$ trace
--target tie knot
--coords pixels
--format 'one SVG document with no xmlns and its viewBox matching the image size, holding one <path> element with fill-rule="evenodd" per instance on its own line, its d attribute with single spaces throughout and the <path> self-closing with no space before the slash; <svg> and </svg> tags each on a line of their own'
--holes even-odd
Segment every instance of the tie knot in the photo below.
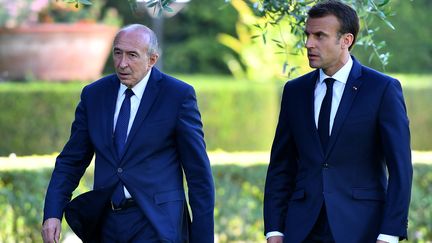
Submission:
<svg viewBox="0 0 432 243">
<path fill-rule="evenodd" d="M 335 81 L 335 79 L 331 78 L 326 78 L 325 80 L 324 78 L 324 82 L 326 83 L 327 88 L 328 88 L 333 85 L 333 84 Z"/>
<path fill-rule="evenodd" d="M 125 90 L 125 97 L 128 98 L 129 98 L 134 95 L 134 91 L 133 93 L 132 89 L 129 88 Z"/>
</svg>

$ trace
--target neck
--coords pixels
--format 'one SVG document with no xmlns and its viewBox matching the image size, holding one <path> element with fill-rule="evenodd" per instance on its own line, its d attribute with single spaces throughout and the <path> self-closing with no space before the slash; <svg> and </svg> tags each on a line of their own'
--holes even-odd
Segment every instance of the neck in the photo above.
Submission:
<svg viewBox="0 0 432 243">
<path fill-rule="evenodd" d="M 337 63 L 331 67 L 323 69 L 323 71 L 326 75 L 331 76 L 332 76 L 344 66 L 348 61 L 350 57 L 350 56 L 349 52 L 347 52 L 340 56 L 342 57 L 337 61 Z"/>
</svg>

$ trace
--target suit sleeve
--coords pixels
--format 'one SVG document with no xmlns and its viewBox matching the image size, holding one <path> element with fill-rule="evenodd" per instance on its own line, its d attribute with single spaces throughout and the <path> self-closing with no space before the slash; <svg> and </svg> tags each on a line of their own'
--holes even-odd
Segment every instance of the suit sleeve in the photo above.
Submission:
<svg viewBox="0 0 432 243">
<path fill-rule="evenodd" d="M 288 200 L 295 187 L 295 179 L 297 170 L 296 149 L 292 133 L 290 129 L 287 106 L 287 88 L 285 87 L 282 99 L 280 114 L 275 136 L 272 147 L 270 159 L 270 163 L 268 168 L 265 186 L 264 199 L 264 228 L 265 234 L 272 231 L 284 232 L 284 224 L 286 213 Z"/>
<path fill-rule="evenodd" d="M 384 93 L 379 112 L 379 122 L 381 141 L 384 152 L 389 175 L 386 200 L 384 214 L 380 233 L 398 236 L 402 239 L 407 238 L 408 211 L 409 207 L 413 172 L 411 158 L 410 140 L 409 123 L 400 83 L 396 80 L 392 80 L 389 84 Z"/>
<path fill-rule="evenodd" d="M 81 100 L 76 108 L 75 119 L 72 124 L 71 131 L 71 136 L 57 159 L 47 191 L 45 200 L 44 213 L 44 221 L 48 218 L 57 218 L 62 219 L 64 208 L 71 198 L 73 192 L 78 185 L 80 180 L 89 164 L 93 156 L 93 148 L 88 133 L 85 100 L 84 89 L 81 95 Z"/>
<path fill-rule="evenodd" d="M 197 242 L 201 242 L 205 243 L 214 241 L 214 209 L 215 197 L 214 184 L 210 165 L 205 145 L 201 119 L 197 104 L 195 93 L 192 87 L 189 87 L 184 98 L 180 109 L 176 131 L 176 142 L 180 158 L 186 177 L 188 188 L 188 194 L 189 202 L 192 212 L 192 222 L 190 230 L 190 239 L 192 243 Z"/>
</svg>

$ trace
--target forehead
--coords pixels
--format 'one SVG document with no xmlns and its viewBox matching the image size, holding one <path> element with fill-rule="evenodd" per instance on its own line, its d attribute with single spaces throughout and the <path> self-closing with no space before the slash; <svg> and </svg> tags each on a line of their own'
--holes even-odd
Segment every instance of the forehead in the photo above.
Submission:
<svg viewBox="0 0 432 243">
<path fill-rule="evenodd" d="M 308 18 L 306 22 L 306 32 L 311 33 L 323 32 L 326 33 L 335 33 L 339 32 L 340 24 L 337 18 L 333 15 L 327 15 L 327 16 L 316 18 Z"/>
<path fill-rule="evenodd" d="M 147 50 L 147 43 L 148 37 L 142 34 L 143 33 L 131 32 L 120 32 L 116 37 L 114 41 L 114 48 L 130 51 L 135 50 L 133 51 L 137 51 L 139 50 L 143 51 Z"/>
</svg>

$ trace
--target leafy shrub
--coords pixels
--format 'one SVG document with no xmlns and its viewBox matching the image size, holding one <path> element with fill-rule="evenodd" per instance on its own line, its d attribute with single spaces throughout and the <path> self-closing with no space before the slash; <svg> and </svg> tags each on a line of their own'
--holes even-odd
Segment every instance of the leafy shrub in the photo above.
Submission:
<svg viewBox="0 0 432 243">
<path fill-rule="evenodd" d="M 432 242 L 432 166 L 425 164 L 416 164 L 414 167 L 413 188 L 412 192 L 410 209 L 409 216 L 409 232 L 410 234 L 409 239 L 415 242 Z"/>
<path fill-rule="evenodd" d="M 0 155 L 7 155 L 11 153 L 23 154 L 23 155 L 36 153 L 41 154 L 50 154 L 61 149 L 69 136 L 70 130 L 70 125 L 74 116 L 74 110 L 76 105 L 79 100 L 79 94 L 80 86 L 76 85 L 60 86 L 58 85 L 51 87 L 44 85 L 37 87 L 16 84 L 13 86 L 0 87 L 0 108 L 1 112 L 0 121 Z M 44 90 L 42 86 L 46 86 Z"/>
<path fill-rule="evenodd" d="M 432 69 L 432 46 L 430 43 L 432 36 L 432 31 L 427 27 L 430 16 L 430 10 L 432 3 L 430 0 L 424 0 L 408 1 L 394 0 L 389 3 L 395 15 L 387 19 L 394 25 L 395 30 L 389 29 L 382 20 L 374 22 L 381 28 L 375 32 L 375 41 L 385 41 L 384 49 L 390 53 L 389 62 L 384 70 L 392 72 L 417 73 L 430 73 Z M 370 65 L 374 68 L 383 71 L 383 67 L 376 57 L 369 64 L 368 57 L 372 51 L 370 48 L 366 50 L 362 47 L 358 46 L 353 49 L 354 55 L 365 64 Z"/>
<path fill-rule="evenodd" d="M 418 89 L 408 88 L 404 89 L 404 94 L 406 101 L 409 119 L 410 119 L 411 139 L 411 143 L 413 148 L 417 150 L 431 150 L 432 148 L 431 137 L 432 139 L 432 115 L 431 108 L 430 104 L 432 104 L 432 87 L 425 87 Z"/>
<path fill-rule="evenodd" d="M 158 39 L 162 45 L 164 70 L 168 72 L 197 73 L 219 73 L 228 74 L 229 71 L 223 59 L 224 55 L 231 51 L 217 42 L 216 37 L 218 33 L 224 33 L 235 34 L 234 28 L 237 17 L 236 11 L 228 4 L 223 1 L 207 0 L 200 0 L 198 1 L 191 1 L 177 14 L 173 17 L 163 19 L 163 23 L 159 22 L 159 26 L 162 37 Z M 123 1 L 106 0 L 105 8 L 113 8 L 117 9 L 124 24 L 138 23 L 142 23 L 157 31 L 156 22 L 147 15 L 141 16 L 134 16 L 131 12 L 130 7 Z M 109 59 L 104 71 L 109 72 L 113 71 L 112 60 Z"/>
<path fill-rule="evenodd" d="M 227 151 L 252 151 L 256 150 L 269 151 L 273 137 L 279 111 L 279 102 L 283 84 L 235 81 L 225 76 L 187 75 L 178 75 L 181 79 L 192 84 L 196 88 L 198 103 L 202 116 L 207 147 L 210 151 L 219 149 Z M 15 84 L 0 84 L 0 156 L 15 153 L 20 155 L 39 154 L 49 154 L 60 151 L 70 134 L 70 126 L 83 84 L 13 83 Z M 404 91 L 410 122 L 412 146 L 413 150 L 432 150 L 432 144 L 429 140 L 432 136 L 432 114 L 431 110 L 432 95 L 431 75 L 416 76 L 398 75 L 399 79 L 404 82 Z"/>
<path fill-rule="evenodd" d="M 226 151 L 255 150 L 269 150 L 271 145 L 276 124 L 279 102 L 279 89 L 274 86 L 269 84 L 247 83 L 234 83 L 221 82 L 217 84 L 213 83 L 208 83 L 201 85 L 196 85 L 197 89 L 198 101 L 203 121 L 206 141 L 209 150 L 221 149 Z"/>
<path fill-rule="evenodd" d="M 78 102 L 81 89 L 84 84 L 13 84 L 0 87 L 0 156 L 15 153 L 20 155 L 41 154 L 50 154 L 61 150 L 70 134 L 70 125 L 74 116 L 75 107 Z M 244 150 L 269 150 L 276 122 L 279 91 L 274 85 L 242 82 L 220 82 L 193 82 L 197 92 L 198 101 L 204 125 L 205 137 L 209 150 L 221 149 L 229 151 Z"/>
<path fill-rule="evenodd" d="M 262 215 L 263 190 L 266 176 L 267 164 L 261 163 L 247 166 L 237 163 L 216 165 L 212 166 L 216 189 L 215 228 L 216 237 L 220 243 L 231 242 L 264 242 Z M 40 238 L 40 232 L 44 195 L 51 173 L 50 168 L 30 170 L 0 170 L 0 213 L 2 217 L 0 224 L 0 242 L 38 242 Z M 409 218 L 409 236 L 410 242 L 428 242 L 432 240 L 432 164 L 415 164 L 412 197 Z M 79 187 L 74 194 L 78 194 L 91 189 L 93 171 L 89 168 Z M 70 231 L 63 220 L 63 235 Z"/>
</svg>

